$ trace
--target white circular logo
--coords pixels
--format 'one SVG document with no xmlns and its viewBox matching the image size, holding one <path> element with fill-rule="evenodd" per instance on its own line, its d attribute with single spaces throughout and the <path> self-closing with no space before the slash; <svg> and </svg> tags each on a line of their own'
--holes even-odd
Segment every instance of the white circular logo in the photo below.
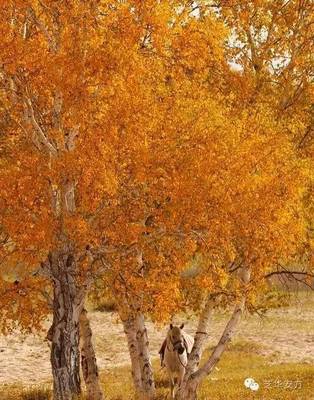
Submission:
<svg viewBox="0 0 314 400">
<path fill-rule="evenodd" d="M 246 378 L 244 381 L 244 386 L 247 388 L 252 390 L 253 391 L 257 391 L 259 388 L 259 384 L 252 378 Z"/>
<path fill-rule="evenodd" d="M 256 391 L 259 389 L 259 384 L 257 382 L 253 382 L 250 387 L 251 390 Z"/>
</svg>

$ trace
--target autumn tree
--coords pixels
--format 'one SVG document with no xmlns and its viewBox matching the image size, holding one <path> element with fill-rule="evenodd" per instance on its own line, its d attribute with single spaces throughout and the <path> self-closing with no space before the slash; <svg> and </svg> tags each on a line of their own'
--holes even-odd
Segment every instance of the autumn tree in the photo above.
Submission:
<svg viewBox="0 0 314 400">
<path fill-rule="evenodd" d="M 301 165 L 306 166 L 310 175 L 313 168 L 313 63 L 312 55 L 313 51 L 312 29 L 313 21 L 313 4 L 308 1 L 280 1 L 276 2 L 264 1 L 251 1 L 247 2 L 235 1 L 226 1 L 216 3 L 215 7 L 219 7 L 220 17 L 232 31 L 232 36 L 229 41 L 226 53 L 229 63 L 239 69 L 252 83 L 243 95 L 235 101 L 241 101 L 243 107 L 257 107 L 261 108 L 264 103 L 276 110 L 275 118 L 281 125 L 281 131 L 289 137 L 294 145 Z M 306 214 L 308 239 L 301 263 L 305 263 L 305 268 L 310 266 L 311 253 L 313 249 L 312 243 L 311 202 L 311 194 L 313 190 L 313 174 L 309 180 L 303 199 Z"/>
<path fill-rule="evenodd" d="M 182 97 L 191 89 L 188 79 L 186 89 L 180 94 L 180 79 L 189 73 L 185 62 L 194 57 L 194 53 L 185 52 L 184 41 L 192 33 L 199 38 L 194 18 L 187 30 L 181 23 L 169 25 L 169 19 L 177 15 L 177 1 L 154 6 L 148 1 L 143 9 L 141 2 L 73 2 L 65 4 L 29 2 L 2 3 L 3 33 L 1 83 L 2 87 L 1 108 L 5 121 L 1 159 L 1 227 L 11 243 L 3 247 L 6 254 L 6 267 L 10 273 L 19 266 L 19 288 L 29 279 L 34 286 L 28 293 L 36 300 L 35 289 L 41 287 L 43 276 L 53 283 L 53 323 L 49 333 L 52 343 L 52 360 L 55 398 L 67 398 L 80 392 L 79 371 L 79 319 L 83 309 L 85 296 L 99 268 L 108 269 L 116 291 L 124 293 L 123 286 L 116 276 L 128 281 L 134 290 L 148 291 L 140 300 L 131 300 L 131 310 L 145 309 L 149 295 L 149 281 L 160 310 L 166 297 L 156 296 L 162 282 L 156 279 L 160 269 L 153 269 L 148 279 L 131 279 L 140 267 L 140 276 L 149 262 L 162 269 L 174 243 L 181 258 L 185 257 L 183 248 L 179 251 L 177 240 L 171 242 L 171 236 L 180 234 L 172 221 L 168 234 L 159 229 L 167 227 L 168 211 L 157 211 L 171 200 L 163 191 L 175 175 L 175 165 L 169 164 L 168 171 L 163 170 L 163 163 L 177 156 L 166 147 L 181 141 L 172 126 L 170 141 L 160 142 L 160 133 L 171 121 L 169 111 L 173 95 L 178 96 L 176 121 L 180 122 L 180 114 L 187 111 Z M 146 240 L 146 230 L 156 216 L 155 237 L 162 236 L 163 256 L 153 245 L 155 238 Z M 217 46 L 220 39 L 210 41 L 208 33 L 203 45 L 220 59 L 221 55 Z M 172 65 L 177 52 L 184 55 L 175 69 L 176 93 L 172 90 Z M 47 315 L 47 307 L 42 307 L 37 323 Z M 14 285 L 3 280 L 4 292 L 7 285 L 16 293 Z M 141 246 L 148 246 L 152 247 L 143 256 Z M 173 292 L 168 284 L 163 296 Z M 115 264 L 123 260 L 116 275 Z M 214 66 L 210 53 L 205 58 Z M 205 59 L 199 66 L 200 71 L 205 67 Z M 148 361 L 141 360 L 143 370 Z M 172 268 L 170 262 L 167 267 L 170 275 Z M 124 310 L 124 294 L 120 309 Z M 136 245 L 139 237 L 144 244 Z M 213 20 L 209 32 L 216 26 Z M 152 43 L 152 28 L 156 34 Z M 108 254 L 113 257 L 107 265 Z M 135 320 L 144 321 L 139 314 Z M 176 213 L 173 203 L 170 212 Z M 171 50 L 167 40 L 173 41 Z"/>
<path fill-rule="evenodd" d="M 23 1 L 19 2 L 1 2 L 1 32 L 3 39 L 1 46 L 1 112 L 5 120 L 5 128 L 1 138 L 1 227 L 10 240 L 10 244 L 5 247 L 7 269 L 17 265 L 22 266 L 22 278 L 28 279 L 32 276 L 44 275 L 53 283 L 53 313 L 51 359 L 54 382 L 54 395 L 56 399 L 68 399 L 80 393 L 79 358 L 79 320 L 86 293 L 93 278 L 94 260 L 92 249 L 100 235 L 92 229 L 92 217 L 101 206 L 104 198 L 114 191 L 113 171 L 109 167 L 110 156 L 107 145 L 102 141 L 102 127 L 97 118 L 102 90 L 99 81 L 105 84 L 114 61 L 103 46 L 103 32 L 100 28 L 98 3 L 74 1 L 69 3 Z M 46 311 L 44 307 L 37 317 L 36 323 Z"/>
<path fill-rule="evenodd" d="M 244 123 L 246 132 L 244 137 L 247 144 L 253 140 L 249 153 L 242 154 L 237 180 L 233 183 L 229 181 L 227 193 L 234 191 L 231 210 L 225 203 L 226 221 L 235 211 L 232 227 L 233 235 L 228 241 L 232 247 L 234 256 L 214 264 L 224 266 L 220 272 L 223 278 L 223 285 L 217 290 L 209 278 L 209 284 L 214 287 L 209 298 L 203 300 L 204 306 L 197 331 L 206 333 L 211 311 L 218 299 L 237 299 L 234 311 L 215 349 L 202 368 L 198 367 L 205 335 L 196 334 L 194 347 L 188 363 L 184 383 L 177 395 L 180 399 L 196 399 L 197 388 L 201 382 L 214 368 L 232 335 L 245 303 L 252 310 L 256 293 L 262 291 L 265 284 L 262 278 L 274 274 L 289 273 L 293 278 L 294 272 L 279 265 L 289 265 L 289 259 L 305 260 L 306 272 L 302 272 L 303 276 L 312 277 L 313 262 L 311 258 L 312 243 L 308 233 L 308 193 L 313 184 L 313 160 L 311 146 L 311 77 L 313 65 L 310 58 L 312 44 L 309 27 L 312 19 L 310 2 L 258 2 L 227 1 L 218 3 L 218 14 L 232 31 L 226 53 L 231 68 L 240 70 L 231 77 L 230 85 L 227 89 L 234 96 L 232 100 L 233 116 L 238 115 L 240 119 L 235 125 L 240 126 Z M 233 288 L 233 275 L 239 271 L 242 296 L 236 295 Z M 210 274 L 210 269 L 205 261 L 206 268 L 200 267 L 199 276 Z M 217 2 L 209 7 L 217 9 Z M 248 166 L 246 176 L 242 174 Z M 239 162 L 235 158 L 234 167 Z M 243 152 L 239 145 L 237 151 Z M 213 263 L 211 255 L 209 265 Z"/>
<path fill-rule="evenodd" d="M 272 103 L 255 100 L 256 75 L 234 73 L 227 67 L 222 43 L 227 32 L 214 16 L 206 13 L 196 18 L 190 6 L 172 15 L 173 26 L 165 25 L 162 38 L 158 38 L 156 19 L 147 24 L 151 28 L 146 37 L 145 53 L 163 60 L 168 75 L 154 89 L 154 94 L 164 87 L 159 106 L 156 102 L 151 119 L 163 134 L 160 138 L 151 130 L 146 133 L 146 152 L 139 157 L 138 148 L 125 149 L 128 161 L 125 165 L 127 173 L 120 172 L 118 176 L 126 178 L 119 180 L 116 214 L 111 220 L 112 208 L 107 208 L 102 220 L 110 226 L 101 228 L 111 242 L 106 255 L 114 266 L 111 285 L 123 314 L 127 310 L 124 323 L 129 340 L 135 386 L 140 392 L 143 379 L 140 363 L 137 338 L 146 335 L 145 328 L 136 327 L 137 316 L 142 321 L 141 314 L 149 314 L 154 318 L 167 319 L 183 301 L 180 278 L 193 254 L 200 251 L 204 260 L 197 276 L 183 283 L 202 293 L 195 308 L 204 306 L 201 299 L 224 292 L 222 303 L 236 302 L 235 313 L 223 338 L 228 338 L 244 307 L 246 287 L 242 281 L 228 276 L 242 268 L 255 282 L 249 294 L 252 301 L 267 270 L 272 268 L 280 259 L 287 260 L 301 250 L 304 236 L 304 225 L 301 200 L 308 177 L 308 165 L 298 158 L 292 143 L 283 130 Z M 202 315 L 199 331 L 204 331 L 212 300 L 207 305 Z M 200 358 L 201 338 L 196 337 L 195 361 Z M 136 122 L 146 114 L 144 107 L 139 114 L 131 110 Z M 148 368 L 147 379 L 151 380 L 152 374 L 149 362 L 144 364 Z M 132 125 L 122 126 L 125 137 Z M 151 19 L 156 10 L 148 7 Z M 225 347 L 225 342 L 218 347 L 220 354 Z M 200 381 L 195 379 L 193 383 L 195 391 Z M 141 18 L 145 18 L 145 6 L 141 10 Z M 187 385 L 180 396 L 187 396 Z M 224 290 L 230 278 L 231 287 Z M 189 39 L 192 45 L 184 47 Z M 120 152 L 124 147 L 119 143 Z"/>
<path fill-rule="evenodd" d="M 155 153 L 160 161 L 159 182 L 153 176 L 154 168 L 148 169 L 149 173 L 143 173 L 146 193 L 138 181 L 128 179 L 128 189 L 122 192 L 118 227 L 128 222 L 126 231 L 135 233 L 130 246 L 120 247 L 126 266 L 120 258 L 114 281 L 117 295 L 121 302 L 155 318 L 164 318 L 177 307 L 187 303 L 192 308 L 202 310 L 194 347 L 187 370 L 184 385 L 178 394 L 179 398 L 194 398 L 200 383 L 218 361 L 235 329 L 245 305 L 252 311 L 257 293 L 265 289 L 264 279 L 279 262 L 287 262 L 306 251 L 306 234 L 303 204 L 304 196 L 311 181 L 310 168 L 311 160 L 300 157 L 295 147 L 295 141 L 285 128 L 290 121 L 280 113 L 281 95 L 274 85 L 266 85 L 272 75 L 267 71 L 257 76 L 256 68 L 247 69 L 242 66 L 240 73 L 234 72 L 222 61 L 224 50 L 221 40 L 227 33 L 212 15 L 200 9 L 195 19 L 195 8 L 189 6 L 172 18 L 180 20 L 179 26 L 186 43 L 188 38 L 194 43 L 188 48 L 171 39 L 173 26 L 168 28 L 166 55 L 173 65 L 166 80 L 168 90 L 161 100 L 167 105 L 167 122 L 162 125 L 163 137 L 156 140 L 148 134 L 148 155 L 141 163 L 143 170 L 150 165 L 144 163 L 152 161 L 156 166 Z M 235 304 L 234 312 L 214 352 L 202 370 L 198 368 L 211 311 L 216 304 L 228 305 Z M 126 330 L 133 338 L 129 343 L 138 366 L 135 382 L 139 387 L 142 378 L 136 352 L 137 342 L 132 320 L 128 319 Z M 201 262 L 191 279 L 184 279 L 181 287 L 180 277 L 188 275 L 189 258 L 194 254 L 201 254 Z M 154 50 L 154 43 L 161 45 L 153 28 L 148 40 Z M 129 171 L 142 170 L 133 161 L 138 159 L 133 155 L 128 166 Z M 222 33 L 214 48 L 211 39 L 213 31 Z M 159 258 L 154 260 L 151 245 Z M 299 105 L 301 110 L 307 104 L 306 100 Z M 191 297 L 192 293 L 198 292 L 198 299 Z M 159 192 L 164 196 L 156 203 Z M 130 221 L 125 219 L 131 209 Z M 189 296 L 184 300 L 184 290 Z M 224 62 L 233 60 L 227 57 Z M 168 104 L 167 94 L 171 96 Z M 158 109 L 160 118 L 162 109 Z M 205 55 L 197 58 L 196 54 Z"/>
<path fill-rule="evenodd" d="M 309 123 L 308 49 L 293 69 L 283 63 L 275 73 L 269 67 L 272 60 L 289 51 L 292 40 L 277 46 L 280 35 L 289 38 L 287 21 L 282 17 L 273 20 L 281 24 L 273 32 L 277 36 L 264 45 L 264 17 L 262 5 L 278 10 L 268 2 L 207 2 L 103 1 L 39 2 L 35 1 L 1 2 L 1 107 L 3 124 L 1 134 L 0 225 L 4 240 L 3 253 L 8 274 L 18 267 L 24 283 L 10 283 L 2 279 L 0 284 L 6 294 L 4 323 L 8 324 L 11 312 L 9 299 L 14 297 L 21 310 L 30 307 L 29 297 L 23 295 L 27 286 L 39 311 L 33 323 L 36 327 L 48 312 L 42 301 L 42 279 L 53 284 L 53 322 L 51 331 L 55 399 L 69 399 L 80 392 L 79 363 L 79 325 L 91 338 L 83 308 L 86 295 L 97 275 L 116 299 L 128 338 L 135 386 L 139 394 L 147 398 L 155 396 L 144 316 L 167 321 L 179 307 L 200 311 L 200 319 L 183 386 L 178 393 L 179 399 L 194 399 L 199 386 L 221 356 L 245 306 L 254 306 L 254 296 L 262 289 L 263 278 L 277 262 L 285 262 L 302 252 L 305 234 L 304 195 L 310 184 L 310 149 L 300 155 L 296 147 L 296 138 L 310 140 L 311 134 L 304 130 Z M 236 308 L 212 356 L 199 368 L 211 310 L 217 303 Z M 309 44 L 303 23 L 296 27 L 295 42 L 303 50 Z M 291 98 L 302 124 L 281 108 Z M 302 74 L 302 96 L 295 95 L 299 74 Z M 277 89 L 284 79 L 292 83 L 288 91 Z M 190 271 L 192 258 L 197 260 L 194 273 Z M 238 34 L 245 47 L 236 47 Z M 97 392 L 97 372 L 93 367 L 95 388 Z M 254 28 L 263 31 L 251 38 Z M 24 319 L 13 312 L 10 319 Z M 248 17 L 252 11 L 258 18 Z"/>
<path fill-rule="evenodd" d="M 120 75 L 123 99 L 119 104 L 113 104 L 110 110 L 112 131 L 120 133 L 112 141 L 120 158 L 115 168 L 118 176 L 117 189 L 110 202 L 99 213 L 99 231 L 103 232 L 104 241 L 102 255 L 103 259 L 110 267 L 104 278 L 118 304 L 118 309 L 127 335 L 132 364 L 134 383 L 138 394 L 150 397 L 154 394 L 153 374 L 149 357 L 147 334 L 143 317 L 148 315 L 159 320 L 168 320 L 180 304 L 180 273 L 193 253 L 198 236 L 206 228 L 205 194 L 207 187 L 200 191 L 200 197 L 188 196 L 203 185 L 203 175 L 191 162 L 191 158 L 199 154 L 186 151 L 197 142 L 197 150 L 207 140 L 206 131 L 208 124 L 213 123 L 212 131 L 224 124 L 223 105 L 224 97 L 219 95 L 216 71 L 223 62 L 222 44 L 225 31 L 222 25 L 210 16 L 201 24 L 185 8 L 180 14 L 171 2 L 158 5 L 146 1 L 144 5 L 135 4 L 131 9 L 120 3 L 123 14 L 116 11 L 117 21 L 109 14 L 116 35 L 110 41 L 118 40 L 122 46 L 129 31 L 120 32 L 119 28 L 122 24 L 121 18 L 126 21 L 130 31 L 138 29 L 139 22 L 145 29 L 135 38 L 140 50 L 141 59 L 135 58 L 129 45 L 123 50 L 127 58 L 141 63 L 141 74 L 133 76 L 131 67 Z M 205 55 L 193 65 L 197 53 Z M 128 91 L 132 81 L 132 93 Z M 133 141 L 131 146 L 128 137 Z"/>
</svg>

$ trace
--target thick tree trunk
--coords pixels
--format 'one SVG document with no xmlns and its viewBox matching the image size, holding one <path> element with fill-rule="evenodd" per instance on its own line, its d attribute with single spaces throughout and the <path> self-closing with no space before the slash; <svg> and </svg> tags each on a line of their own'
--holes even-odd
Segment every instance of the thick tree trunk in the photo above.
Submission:
<svg viewBox="0 0 314 400">
<path fill-rule="evenodd" d="M 142 399 L 153 399 L 155 394 L 155 389 L 152 366 L 149 353 L 149 345 L 146 327 L 145 326 L 144 316 L 140 314 L 135 315 L 137 316 L 131 315 L 121 318 L 124 326 L 124 330 L 127 337 L 128 345 L 132 367 L 132 375 L 137 398 Z"/>
<path fill-rule="evenodd" d="M 136 331 L 135 321 L 134 317 L 130 317 L 126 319 L 122 319 L 123 324 L 125 333 L 127 338 L 129 352 L 131 361 L 132 375 L 134 386 L 136 391 L 137 397 L 141 398 L 143 395 L 141 368 L 139 357 L 139 352 Z"/>
<path fill-rule="evenodd" d="M 92 332 L 87 314 L 87 310 L 83 309 L 80 316 L 80 329 L 81 351 L 81 360 L 82 372 L 86 387 L 87 395 L 87 400 L 103 400 L 104 398 L 100 385 L 99 381 L 99 377 L 95 354 L 92 342 Z"/>
<path fill-rule="evenodd" d="M 141 314 L 136 315 L 136 335 L 138 346 L 139 361 L 141 370 L 143 397 L 145 399 L 153 399 L 155 395 L 155 388 L 153 372 L 151 361 L 150 362 L 149 345 L 147 330 L 145 324 L 144 316 Z"/>
<path fill-rule="evenodd" d="M 78 289 L 75 279 L 76 267 L 75 259 L 68 250 L 56 252 L 51 254 L 49 258 L 50 270 L 52 276 L 54 288 L 53 311 L 53 323 L 50 332 L 51 342 L 51 360 L 53 379 L 54 400 L 71 400 L 81 393 L 80 378 L 80 362 L 79 339 L 79 321 L 84 299 L 82 291 Z"/>
</svg>

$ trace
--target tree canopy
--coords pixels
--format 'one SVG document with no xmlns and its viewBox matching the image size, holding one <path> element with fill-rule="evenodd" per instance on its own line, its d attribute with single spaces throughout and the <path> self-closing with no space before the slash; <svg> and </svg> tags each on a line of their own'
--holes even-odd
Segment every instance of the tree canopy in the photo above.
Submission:
<svg viewBox="0 0 314 400">
<path fill-rule="evenodd" d="M 252 269 L 253 281 L 259 286 L 261 277 L 277 263 L 311 251 L 307 228 L 311 190 L 313 182 L 312 122 L 310 100 L 313 93 L 311 84 L 310 33 L 311 19 L 309 2 L 232 1 L 183 3 L 175 1 L 95 1 L 33 1 L 1 2 L 1 128 L 0 223 L 3 234 L 1 284 L 7 293 L 21 293 L 21 284 L 7 282 L 17 279 L 26 281 L 35 292 L 42 284 L 42 278 L 34 274 L 50 253 L 65 239 L 72 242 L 80 259 L 77 281 L 98 270 L 105 271 L 105 282 L 121 300 L 121 305 L 134 302 L 158 319 L 167 319 L 183 301 L 183 287 L 206 293 L 216 287 L 222 289 L 233 279 L 229 272 L 230 264 L 240 259 Z M 192 259 L 200 260 L 197 273 L 189 275 Z M 48 308 L 42 306 L 44 316 Z"/>
</svg>

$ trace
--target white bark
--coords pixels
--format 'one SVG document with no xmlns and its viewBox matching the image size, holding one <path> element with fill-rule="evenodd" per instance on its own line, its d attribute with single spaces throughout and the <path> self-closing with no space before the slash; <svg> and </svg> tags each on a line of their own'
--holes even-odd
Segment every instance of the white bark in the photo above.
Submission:
<svg viewBox="0 0 314 400">
<path fill-rule="evenodd" d="M 27 86 L 25 90 L 26 94 L 24 98 L 24 104 L 26 112 L 25 115 L 27 122 L 32 126 L 38 137 L 38 141 L 47 149 L 50 154 L 55 155 L 57 154 L 57 150 L 51 142 L 48 137 L 47 134 L 43 128 L 39 123 L 36 118 L 34 109 L 30 94 L 28 91 Z"/>
<path fill-rule="evenodd" d="M 155 392 L 155 387 L 153 373 L 152 365 L 150 360 L 149 349 L 149 344 L 146 326 L 145 325 L 144 317 L 141 313 L 136 316 L 136 334 L 138 346 L 138 352 L 141 371 L 142 384 L 143 394 L 143 399 L 150 399 L 154 398 Z"/>
<path fill-rule="evenodd" d="M 204 366 L 197 371 L 195 375 L 197 378 L 201 379 L 210 373 L 219 360 L 226 347 L 227 343 L 230 341 L 234 334 L 237 326 L 240 320 L 244 308 L 245 302 L 244 298 L 236 305 L 232 315 L 226 326 L 222 335 L 218 343 L 210 357 L 204 365 Z"/>
<path fill-rule="evenodd" d="M 176 397 L 180 399 L 184 398 L 185 392 L 189 383 L 191 375 L 196 371 L 199 365 L 202 355 L 205 344 L 209 336 L 208 330 L 213 310 L 214 302 L 210 297 L 206 303 L 202 312 L 200 316 L 196 332 L 194 338 L 194 342 L 192 350 L 188 358 L 188 362 L 186 368 L 182 383 L 177 392 Z"/>
<path fill-rule="evenodd" d="M 135 389 L 138 397 L 142 397 L 143 390 L 142 387 L 142 382 L 141 367 L 139 359 L 139 352 L 137 339 L 136 332 L 135 319 L 132 317 L 122 320 L 124 328 L 125 333 L 127 338 L 128 346 L 131 362 L 132 372 L 132 376 Z"/>
<path fill-rule="evenodd" d="M 200 331 L 195 337 L 195 343 L 188 363 L 188 367 L 181 387 L 177 393 L 176 398 L 178 400 L 197 400 L 197 390 L 203 379 L 211 373 L 215 366 L 219 361 L 228 343 L 231 339 L 239 322 L 245 306 L 246 296 L 243 295 L 242 299 L 237 303 L 231 316 L 226 326 L 218 343 L 210 356 L 203 366 L 197 370 L 196 369 L 201 357 L 201 351 L 204 342 L 203 338 L 199 337 Z M 210 302 L 208 302 L 200 318 L 198 330 L 203 331 L 207 334 L 207 329 L 211 312 Z M 243 266 L 240 278 L 245 285 L 250 281 L 250 270 Z"/>
<path fill-rule="evenodd" d="M 245 302 L 244 297 L 236 306 L 230 319 L 227 324 L 219 341 L 208 360 L 206 362 L 202 367 L 188 377 L 181 389 L 178 393 L 176 398 L 179 400 L 197 400 L 197 390 L 202 381 L 206 376 L 210 374 L 215 366 L 219 361 L 225 349 L 227 344 L 231 339 L 234 334 L 235 329 L 239 322 L 244 308 Z"/>
<path fill-rule="evenodd" d="M 86 387 L 87 395 L 87 400 L 103 400 L 104 398 L 100 385 L 99 378 L 97 363 L 93 345 L 92 340 L 92 332 L 87 314 L 87 310 L 83 309 L 80 316 L 80 329 L 81 351 L 81 360 L 82 372 Z"/>
<path fill-rule="evenodd" d="M 194 337 L 194 344 L 191 352 L 188 359 L 188 363 L 186 369 L 184 380 L 193 373 L 195 372 L 199 365 L 204 347 L 205 343 L 209 336 L 208 330 L 213 310 L 213 300 L 208 299 L 200 316 L 198 325 L 197 330 Z"/>
</svg>

